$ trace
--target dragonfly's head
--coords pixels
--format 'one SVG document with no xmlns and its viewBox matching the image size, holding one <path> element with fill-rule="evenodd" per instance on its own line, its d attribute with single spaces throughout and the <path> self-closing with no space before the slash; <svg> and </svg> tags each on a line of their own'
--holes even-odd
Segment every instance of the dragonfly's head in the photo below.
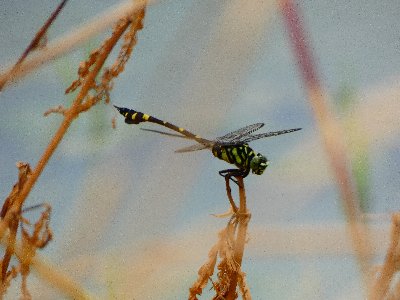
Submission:
<svg viewBox="0 0 400 300">
<path fill-rule="evenodd" d="M 252 171 L 252 173 L 259 175 L 263 174 L 264 170 L 266 169 L 269 164 L 269 162 L 266 157 L 259 153 L 258 153 L 251 159 L 250 163 L 250 167 Z"/>
</svg>

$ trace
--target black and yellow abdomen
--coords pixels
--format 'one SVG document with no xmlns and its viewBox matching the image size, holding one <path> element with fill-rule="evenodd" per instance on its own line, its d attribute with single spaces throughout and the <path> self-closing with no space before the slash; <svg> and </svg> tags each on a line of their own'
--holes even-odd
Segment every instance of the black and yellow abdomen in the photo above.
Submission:
<svg viewBox="0 0 400 300">
<path fill-rule="evenodd" d="M 114 106 L 125 118 L 125 123 L 130 124 L 138 124 L 144 122 L 148 122 L 157 124 L 165 127 L 170 129 L 198 142 L 199 143 L 205 145 L 211 145 L 210 141 L 202 138 L 181 127 L 179 127 L 173 124 L 159 119 L 150 115 L 131 109 L 119 107 L 114 105 Z"/>
<path fill-rule="evenodd" d="M 254 151 L 246 144 L 234 146 L 235 145 L 229 146 L 219 145 L 217 144 L 213 146 L 212 151 L 213 155 L 218 158 L 236 166 L 240 169 L 244 171 L 250 171 L 250 162 L 255 155 Z"/>
</svg>

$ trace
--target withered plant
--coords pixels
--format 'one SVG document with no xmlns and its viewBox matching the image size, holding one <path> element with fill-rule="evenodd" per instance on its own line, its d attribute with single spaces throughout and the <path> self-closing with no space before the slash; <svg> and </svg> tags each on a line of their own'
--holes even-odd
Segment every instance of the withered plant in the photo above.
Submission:
<svg viewBox="0 0 400 300">
<path fill-rule="evenodd" d="M 23 205 L 31 190 L 73 121 L 81 114 L 100 102 L 109 103 L 110 99 L 110 92 L 113 87 L 113 81 L 124 69 L 125 64 L 128 60 L 137 41 L 136 36 L 137 32 L 143 28 L 143 22 L 145 14 L 146 0 L 132 6 L 131 11 L 126 13 L 125 17 L 117 22 L 110 37 L 105 40 L 97 49 L 92 52 L 88 59 L 80 64 L 78 72 L 78 78 L 66 90 L 67 94 L 80 88 L 70 107 L 60 105 L 45 112 L 45 117 L 51 113 L 58 113 L 64 116 L 59 127 L 33 170 L 27 163 L 18 163 L 19 177 L 10 194 L 6 199 L 2 207 L 1 213 L 0 234 L 1 238 L 6 241 L 6 248 L 1 264 L 1 278 L 0 297 L 3 297 L 15 277 L 20 273 L 22 278 L 21 285 L 21 294 L 23 299 L 30 299 L 31 297 L 27 288 L 27 280 L 31 266 L 41 266 L 42 276 L 46 278 L 61 291 L 75 299 L 89 299 L 89 293 L 85 291 L 75 282 L 66 275 L 44 267 L 35 257 L 36 250 L 45 247 L 52 238 L 52 234 L 49 225 L 51 207 L 47 205 L 41 205 L 45 208 L 41 215 L 33 225 L 33 232 L 29 233 L 26 227 L 29 223 L 24 217 Z M 39 45 L 45 40 L 47 30 L 54 21 L 67 1 L 62 1 L 44 25 L 38 32 L 24 53 L 11 70 L 6 75 L 2 75 L 1 88 L 24 68 L 24 61 L 33 50 L 39 49 Z M 123 39 L 118 56 L 109 68 L 104 65 L 112 50 L 121 39 Z M 20 264 L 10 268 L 10 263 L 14 255 Z M 21 224 L 21 240 L 18 244 L 17 231 Z M 99 82 L 95 78 L 100 78 Z"/>
<path fill-rule="evenodd" d="M 238 298 L 237 289 L 238 286 L 243 299 L 247 300 L 251 299 L 250 291 L 245 279 L 245 273 L 242 271 L 241 266 L 246 242 L 247 228 L 251 215 L 247 208 L 244 182 L 242 177 L 236 177 L 239 191 L 239 209 L 233 199 L 228 177 L 226 180 L 226 189 L 228 198 L 231 205 L 232 216 L 224 229 L 219 232 L 217 242 L 210 250 L 208 256 L 208 261 L 202 265 L 198 272 L 198 279 L 189 290 L 189 300 L 198 300 L 197 295 L 201 295 L 203 290 L 210 280 L 216 293 L 213 299 L 225 299 L 229 300 Z M 217 278 L 214 282 L 212 278 L 218 260 L 219 258 Z"/>
</svg>

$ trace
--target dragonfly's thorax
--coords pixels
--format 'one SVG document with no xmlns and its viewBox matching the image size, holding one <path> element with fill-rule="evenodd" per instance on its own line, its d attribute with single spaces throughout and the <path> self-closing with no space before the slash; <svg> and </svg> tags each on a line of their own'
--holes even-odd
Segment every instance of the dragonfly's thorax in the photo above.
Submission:
<svg viewBox="0 0 400 300">
<path fill-rule="evenodd" d="M 233 164 L 240 169 L 249 172 L 250 168 L 255 174 L 260 174 L 264 171 L 265 167 L 258 165 L 266 161 L 266 158 L 262 156 L 265 160 L 265 161 L 262 160 L 260 161 L 258 154 L 251 149 L 248 144 L 234 145 L 221 145 L 217 143 L 213 146 L 212 151 L 214 156 L 231 164 Z M 263 170 L 258 173 L 254 172 L 254 170 L 259 170 L 263 168 Z"/>
</svg>

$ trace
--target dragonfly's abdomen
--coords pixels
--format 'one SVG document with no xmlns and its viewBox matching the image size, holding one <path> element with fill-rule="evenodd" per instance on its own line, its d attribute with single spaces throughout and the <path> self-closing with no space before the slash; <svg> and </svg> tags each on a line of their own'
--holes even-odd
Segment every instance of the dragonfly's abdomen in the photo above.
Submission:
<svg viewBox="0 0 400 300">
<path fill-rule="evenodd" d="M 159 119 L 150 115 L 131 109 L 119 107 L 114 105 L 117 109 L 125 118 L 125 123 L 130 124 L 139 124 L 143 122 L 148 122 L 157 124 L 165 127 L 170 129 L 198 142 L 199 143 L 207 146 L 211 146 L 211 142 L 198 136 L 183 128 L 177 126 L 173 124 Z"/>
<path fill-rule="evenodd" d="M 246 144 L 233 146 L 225 146 L 216 144 L 212 149 L 212 152 L 214 156 L 231 164 L 233 164 L 242 170 L 250 170 L 250 161 L 255 155 L 254 151 Z"/>
</svg>

